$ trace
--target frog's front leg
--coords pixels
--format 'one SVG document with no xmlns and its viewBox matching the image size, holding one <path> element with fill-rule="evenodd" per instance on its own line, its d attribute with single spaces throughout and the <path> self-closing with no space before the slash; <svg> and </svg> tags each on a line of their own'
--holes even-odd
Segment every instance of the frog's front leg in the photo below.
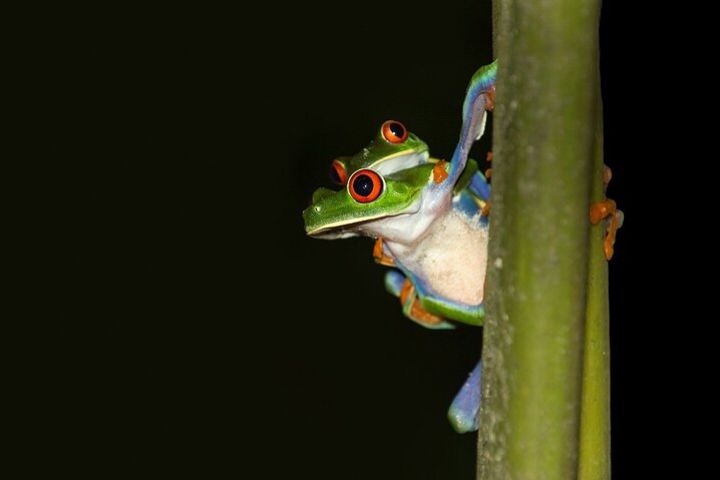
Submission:
<svg viewBox="0 0 720 480">
<path fill-rule="evenodd" d="M 395 262 L 394 258 L 391 253 L 386 247 L 384 242 L 382 238 L 378 237 L 374 245 L 373 250 L 373 256 L 376 262 L 382 265 L 389 266 L 395 266 Z"/>
<path fill-rule="evenodd" d="M 412 282 L 397 270 L 390 270 L 385 277 L 385 286 L 388 292 L 399 298 L 405 316 L 424 327 L 431 329 L 453 329 L 456 327 L 452 323 L 448 322 L 442 317 L 433 314 L 427 311 L 421 304 Z"/>
<path fill-rule="evenodd" d="M 616 202 L 606 197 L 603 201 L 592 204 L 590 208 L 590 220 L 593 225 L 600 223 L 603 219 L 610 218 L 607 227 L 607 233 L 604 242 L 604 252 L 607 260 L 611 259 L 614 253 L 614 245 L 616 238 L 617 230 L 622 226 L 624 218 L 623 212 L 617 208 Z M 612 177 L 612 172 L 610 168 L 605 165 L 603 178 L 604 190 L 606 189 Z"/>
</svg>

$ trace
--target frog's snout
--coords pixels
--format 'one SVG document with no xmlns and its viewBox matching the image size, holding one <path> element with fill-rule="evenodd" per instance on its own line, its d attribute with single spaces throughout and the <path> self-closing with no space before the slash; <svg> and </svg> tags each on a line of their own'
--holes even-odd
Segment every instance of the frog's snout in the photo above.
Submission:
<svg viewBox="0 0 720 480">
<path fill-rule="evenodd" d="M 302 211 L 302 215 L 304 222 L 304 227 L 307 234 L 311 234 L 315 227 L 318 222 L 319 216 L 323 210 L 321 206 L 317 204 L 312 204 Z"/>
</svg>

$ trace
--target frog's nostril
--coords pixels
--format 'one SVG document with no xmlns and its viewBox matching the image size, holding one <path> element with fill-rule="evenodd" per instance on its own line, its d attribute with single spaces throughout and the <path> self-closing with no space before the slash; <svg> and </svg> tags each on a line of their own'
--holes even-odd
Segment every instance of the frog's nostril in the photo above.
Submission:
<svg viewBox="0 0 720 480">
<path fill-rule="evenodd" d="M 314 207 L 313 205 L 313 210 L 317 213 L 319 213 L 321 210 L 321 206 L 317 205 L 315 205 Z"/>
</svg>

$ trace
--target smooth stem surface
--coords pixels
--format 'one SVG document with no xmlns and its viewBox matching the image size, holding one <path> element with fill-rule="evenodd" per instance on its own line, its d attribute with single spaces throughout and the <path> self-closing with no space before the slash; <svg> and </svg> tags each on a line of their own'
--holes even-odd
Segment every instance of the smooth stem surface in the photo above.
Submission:
<svg viewBox="0 0 720 480">
<path fill-rule="evenodd" d="M 605 234 L 605 224 L 601 224 L 591 228 L 589 257 L 587 311 L 585 333 L 580 441 L 580 451 L 578 475 L 579 480 L 609 480 L 611 475 L 610 450 L 610 353 L 608 287 L 608 266 L 603 249 L 603 241 Z M 592 201 L 600 201 L 604 198 L 603 185 L 603 145 L 602 116 L 599 81 L 599 77 L 596 82 L 596 91 L 598 107 L 598 121 L 596 129 L 595 157 L 593 167 Z"/>
<path fill-rule="evenodd" d="M 486 365 L 478 449 L 478 478 L 485 480 L 508 479 L 568 479 L 577 478 L 583 339 L 586 312 L 589 227 L 588 211 L 590 200 L 596 114 L 595 80 L 599 5 L 596 1 L 546 0 L 531 2 L 499 0 L 496 52 L 499 63 L 494 130 L 493 190 L 488 265 L 487 321 L 485 326 L 483 360 Z"/>
</svg>

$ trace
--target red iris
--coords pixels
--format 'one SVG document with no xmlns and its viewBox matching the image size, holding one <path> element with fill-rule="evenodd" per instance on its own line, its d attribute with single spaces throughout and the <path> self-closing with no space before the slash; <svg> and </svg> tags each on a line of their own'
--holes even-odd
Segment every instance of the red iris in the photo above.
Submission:
<svg viewBox="0 0 720 480">
<path fill-rule="evenodd" d="M 394 144 L 398 144 L 404 142 L 408 137 L 408 132 L 404 125 L 397 121 L 389 120 L 384 122 L 381 128 L 383 138 L 389 142 Z"/>
<path fill-rule="evenodd" d="M 377 199 L 383 191 L 384 185 L 382 177 L 374 171 L 367 169 L 362 169 L 353 173 L 348 182 L 348 190 L 353 199 L 361 203 L 369 203 Z"/>
</svg>

